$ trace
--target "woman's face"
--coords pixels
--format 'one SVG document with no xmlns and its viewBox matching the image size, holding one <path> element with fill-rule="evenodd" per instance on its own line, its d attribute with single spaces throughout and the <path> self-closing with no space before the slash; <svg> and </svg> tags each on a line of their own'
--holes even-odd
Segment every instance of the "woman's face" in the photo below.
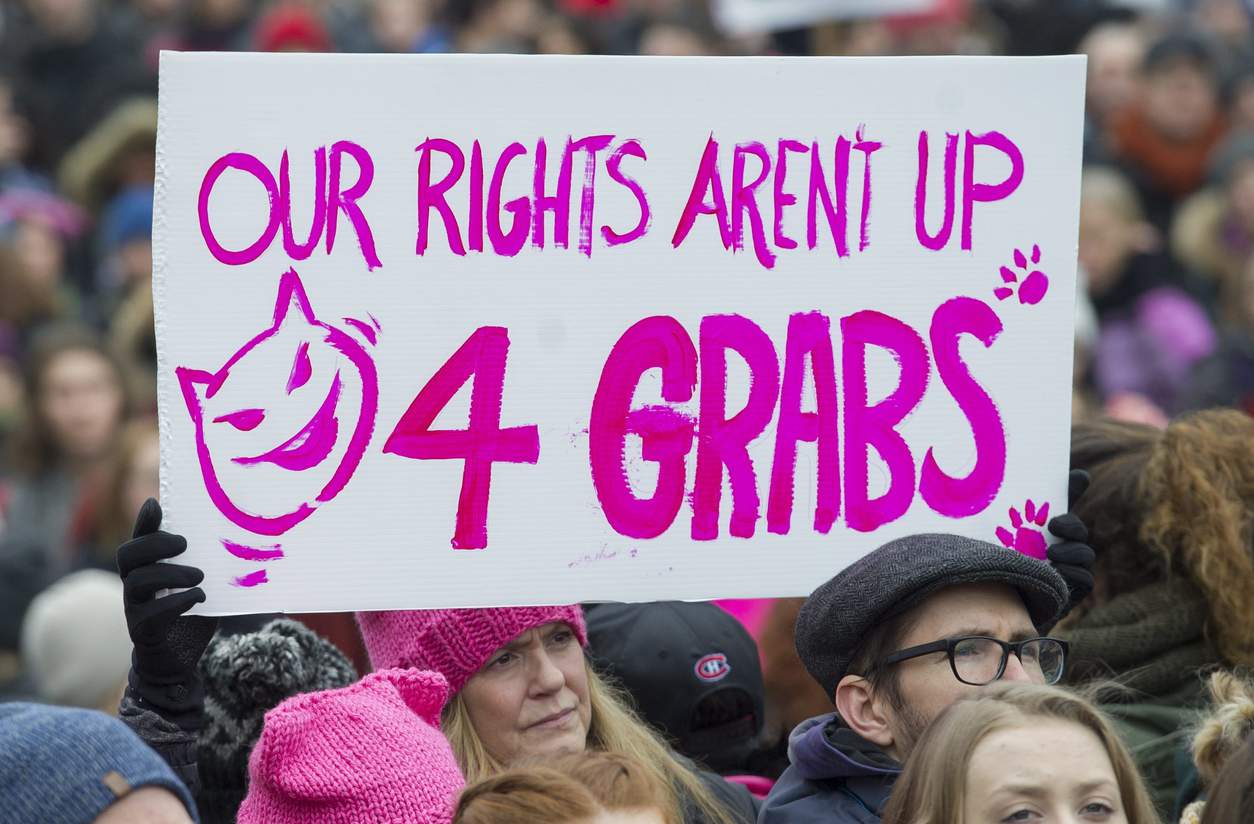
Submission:
<svg viewBox="0 0 1254 824">
<path fill-rule="evenodd" d="M 553 622 L 526 632 L 509 644 L 493 653 L 485 667 L 468 682 L 461 692 L 471 722 L 478 737 L 491 755 L 508 766 L 528 758 L 584 751 L 591 717 L 586 666 L 582 649 L 573 631 L 564 623 Z"/>
<path fill-rule="evenodd" d="M 967 774 L 963 824 L 1126 824 L 1127 819 L 1112 764 L 1100 739 L 1090 729 L 1069 721 L 1032 718 L 1029 723 L 991 733 L 979 743 L 973 753 Z"/>
<path fill-rule="evenodd" d="M 54 357 L 46 368 L 39 398 L 40 411 L 48 425 L 57 447 L 63 456 L 73 461 L 94 460 L 100 457 L 108 447 L 121 421 L 123 406 L 123 394 L 113 367 L 104 357 L 90 350 L 68 350 Z"/>
</svg>

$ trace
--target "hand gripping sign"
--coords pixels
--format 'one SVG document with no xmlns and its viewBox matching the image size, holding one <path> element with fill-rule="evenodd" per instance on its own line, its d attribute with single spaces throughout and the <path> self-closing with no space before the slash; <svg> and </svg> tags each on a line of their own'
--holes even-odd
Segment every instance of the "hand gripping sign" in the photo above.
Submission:
<svg viewBox="0 0 1254 824">
<path fill-rule="evenodd" d="M 1083 58 L 945 58 L 776 60 L 164 54 L 162 58 L 154 286 L 157 317 L 163 501 L 169 527 L 189 537 L 189 560 L 206 569 L 207 612 L 295 611 L 800 595 L 875 546 L 912 531 L 962 532 L 1041 558 L 1047 514 L 1065 503 L 1083 74 Z"/>
</svg>

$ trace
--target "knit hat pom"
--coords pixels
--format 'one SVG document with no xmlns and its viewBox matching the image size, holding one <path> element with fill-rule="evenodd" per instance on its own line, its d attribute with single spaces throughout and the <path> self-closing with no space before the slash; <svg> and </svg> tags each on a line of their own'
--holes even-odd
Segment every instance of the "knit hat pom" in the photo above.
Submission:
<svg viewBox="0 0 1254 824">
<path fill-rule="evenodd" d="M 208 695 L 236 719 L 254 715 L 259 719 L 262 713 L 277 706 L 281 700 L 298 693 L 329 689 L 351 683 L 357 677 L 351 665 L 336 648 L 299 623 L 289 620 L 273 620 L 260 630 L 244 634 L 215 638 L 201 659 L 200 670 Z"/>
<path fill-rule="evenodd" d="M 411 710 L 425 721 L 435 727 L 439 727 L 442 710 L 449 696 L 449 688 L 446 679 L 437 672 L 406 669 L 398 671 L 393 670 L 388 677 L 400 696 Z"/>
</svg>

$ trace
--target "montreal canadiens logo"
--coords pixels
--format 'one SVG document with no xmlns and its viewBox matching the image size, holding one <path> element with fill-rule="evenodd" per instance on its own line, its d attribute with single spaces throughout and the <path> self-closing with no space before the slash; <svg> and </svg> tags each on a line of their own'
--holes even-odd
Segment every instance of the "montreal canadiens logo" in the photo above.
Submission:
<svg viewBox="0 0 1254 824">
<path fill-rule="evenodd" d="M 694 669 L 695 674 L 702 682 L 716 682 L 722 680 L 732 671 L 724 653 L 713 653 L 700 658 L 696 663 Z"/>
</svg>

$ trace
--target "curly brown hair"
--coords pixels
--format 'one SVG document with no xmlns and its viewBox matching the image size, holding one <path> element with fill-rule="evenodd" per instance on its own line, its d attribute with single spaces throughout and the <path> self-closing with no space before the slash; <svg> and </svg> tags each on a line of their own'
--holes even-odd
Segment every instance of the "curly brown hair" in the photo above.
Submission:
<svg viewBox="0 0 1254 824">
<path fill-rule="evenodd" d="M 1227 663 L 1254 666 L 1254 419 L 1234 409 L 1199 411 L 1175 420 L 1164 430 L 1137 424 L 1109 421 L 1077 424 L 1072 432 L 1072 467 L 1089 470 L 1093 483 L 1077 503 L 1076 512 L 1090 528 L 1090 541 L 1099 554 L 1095 569 L 1107 598 L 1179 575 L 1191 580 L 1204 593 L 1209 607 L 1208 633 Z"/>
<path fill-rule="evenodd" d="M 1147 498 L 1147 517 L 1142 527 L 1143 538 L 1162 554 L 1176 553 L 1183 571 L 1193 579 L 1207 596 L 1211 618 L 1211 631 L 1221 653 L 1231 664 L 1254 665 L 1254 480 L 1254 419 L 1236 410 L 1210 410 L 1182 418 L 1168 427 L 1147 464 L 1143 487 Z"/>
</svg>

